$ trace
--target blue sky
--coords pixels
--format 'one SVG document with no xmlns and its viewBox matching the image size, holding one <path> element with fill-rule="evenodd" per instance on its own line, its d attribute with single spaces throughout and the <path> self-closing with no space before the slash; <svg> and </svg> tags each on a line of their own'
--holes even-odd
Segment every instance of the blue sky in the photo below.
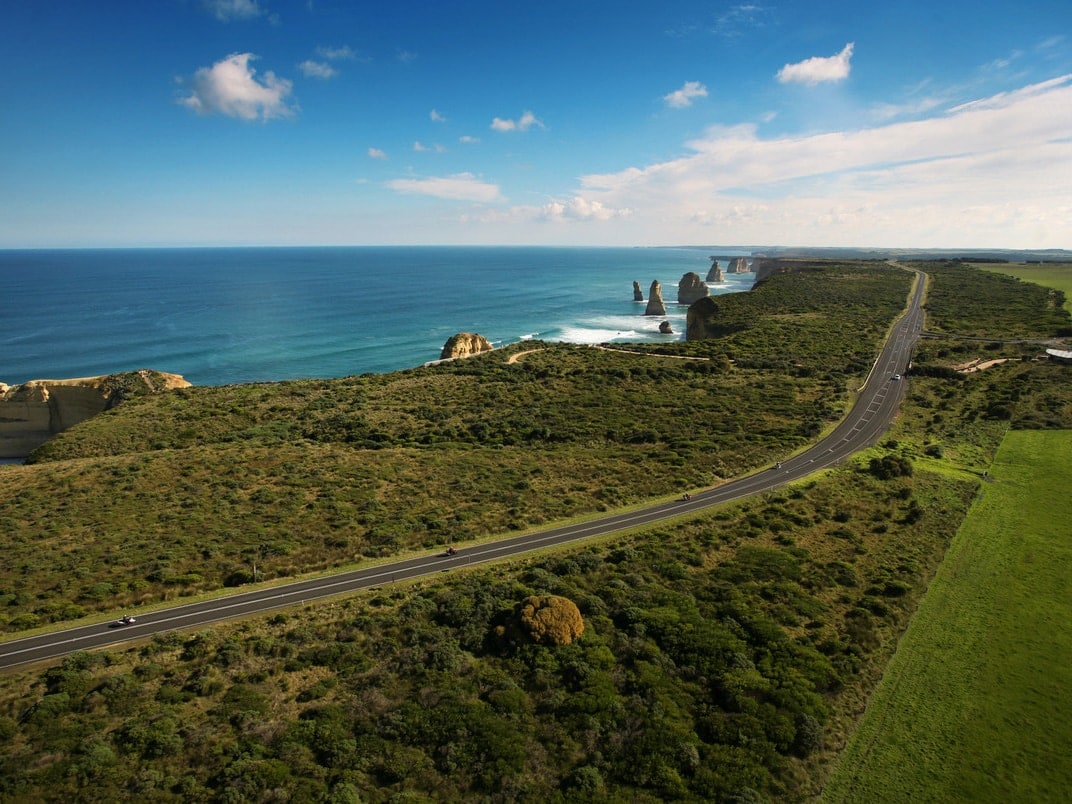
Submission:
<svg viewBox="0 0 1072 804">
<path fill-rule="evenodd" d="M 358 2 L 339 0 L 178 0 L 78 2 L 0 2 L 0 248 L 32 247 L 335 244 L 508 244 L 601 245 L 725 244 L 920 247 L 1072 248 L 1072 4 L 1066 0 L 889 2 L 697 2 L 690 0 L 445 0 Z"/>
</svg>

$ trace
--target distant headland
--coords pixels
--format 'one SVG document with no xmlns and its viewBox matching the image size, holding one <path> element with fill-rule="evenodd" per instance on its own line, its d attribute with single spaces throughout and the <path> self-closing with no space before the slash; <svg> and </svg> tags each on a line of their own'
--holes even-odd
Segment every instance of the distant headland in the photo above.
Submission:
<svg viewBox="0 0 1072 804">
<path fill-rule="evenodd" d="M 128 397 L 191 386 L 182 376 L 150 370 L 129 372 L 82 378 L 34 380 L 13 386 L 0 382 L 0 459 L 23 459 L 55 435 L 112 407 Z"/>
</svg>

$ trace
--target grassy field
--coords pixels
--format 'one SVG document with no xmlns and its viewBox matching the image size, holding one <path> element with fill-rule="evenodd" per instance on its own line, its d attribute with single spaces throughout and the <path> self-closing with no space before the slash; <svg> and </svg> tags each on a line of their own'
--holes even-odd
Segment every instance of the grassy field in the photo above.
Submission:
<svg viewBox="0 0 1072 804">
<path fill-rule="evenodd" d="M 1067 692 L 1072 684 L 1072 604 L 1067 571 L 1072 554 L 1067 525 L 1072 508 L 1067 490 L 1072 480 L 1072 431 L 1029 431 L 1008 433 L 993 466 L 990 479 L 954 541 L 944 563 L 903 640 L 859 727 L 826 788 L 823 801 L 969 801 L 973 802 L 1066 801 L 1072 785 L 1072 704 Z"/>
<path fill-rule="evenodd" d="M 978 265 L 977 267 L 994 272 L 1012 276 L 1026 282 L 1030 282 L 1062 291 L 1065 295 L 1064 309 L 1072 313 L 1072 264 L 1047 264 L 1045 265 Z"/>
</svg>

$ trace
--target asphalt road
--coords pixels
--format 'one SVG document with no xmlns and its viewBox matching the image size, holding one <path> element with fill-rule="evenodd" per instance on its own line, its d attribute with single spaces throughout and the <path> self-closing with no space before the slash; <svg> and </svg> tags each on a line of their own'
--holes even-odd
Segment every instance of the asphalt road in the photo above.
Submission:
<svg viewBox="0 0 1072 804">
<path fill-rule="evenodd" d="M 806 451 L 784 459 L 780 465 L 691 495 L 691 500 L 676 500 L 573 525 L 568 525 L 462 549 L 455 556 L 431 555 L 196 603 L 139 614 L 132 625 L 98 624 L 68 629 L 0 644 L 0 669 L 54 659 L 79 650 L 87 650 L 145 638 L 167 631 L 196 629 L 217 622 L 249 616 L 372 587 L 378 587 L 439 572 L 494 561 L 551 546 L 555 546 L 654 523 L 771 490 L 839 462 L 876 442 L 889 428 L 904 394 L 904 381 L 892 380 L 893 375 L 904 375 L 922 327 L 923 278 L 921 274 L 907 311 L 893 329 L 849 415 L 827 436 Z"/>
</svg>

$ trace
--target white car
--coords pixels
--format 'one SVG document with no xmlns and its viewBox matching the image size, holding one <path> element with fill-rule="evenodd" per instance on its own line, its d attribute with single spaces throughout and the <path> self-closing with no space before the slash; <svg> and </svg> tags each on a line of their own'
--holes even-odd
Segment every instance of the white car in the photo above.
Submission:
<svg viewBox="0 0 1072 804">
<path fill-rule="evenodd" d="M 900 374 L 894 374 L 891 379 L 894 381 L 898 381 L 902 379 Z"/>
</svg>

